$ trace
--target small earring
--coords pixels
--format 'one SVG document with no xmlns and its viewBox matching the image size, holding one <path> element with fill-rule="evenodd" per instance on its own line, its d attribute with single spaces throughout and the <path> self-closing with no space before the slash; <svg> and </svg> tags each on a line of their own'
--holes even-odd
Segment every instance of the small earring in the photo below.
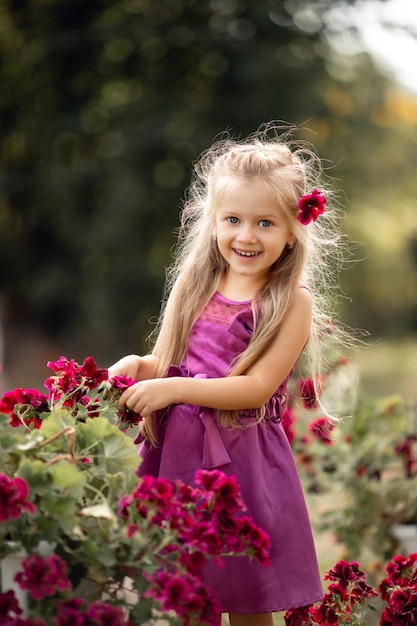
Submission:
<svg viewBox="0 0 417 626">
<path fill-rule="evenodd" d="M 292 250 L 295 244 L 295 242 L 293 241 L 288 243 L 287 244 L 287 248 L 290 250 Z"/>
</svg>

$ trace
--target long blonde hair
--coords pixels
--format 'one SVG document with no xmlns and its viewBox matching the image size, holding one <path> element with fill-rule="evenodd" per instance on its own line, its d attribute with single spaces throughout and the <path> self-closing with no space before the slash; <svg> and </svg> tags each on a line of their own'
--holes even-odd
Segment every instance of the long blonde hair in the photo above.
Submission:
<svg viewBox="0 0 417 626">
<path fill-rule="evenodd" d="M 239 183 L 261 178 L 286 216 L 295 241 L 292 249 L 286 248 L 271 268 L 268 281 L 254 299 L 253 309 L 255 328 L 247 349 L 237 359 L 229 375 L 243 375 L 264 353 L 277 333 L 298 287 L 302 284 L 309 288 L 313 297 L 313 319 L 308 348 L 312 376 L 319 371 L 322 358 L 322 340 L 336 328 L 330 321 L 333 316 L 329 311 L 330 296 L 336 283 L 343 248 L 337 228 L 337 212 L 331 205 L 329 190 L 325 190 L 328 202 L 325 213 L 317 221 L 306 226 L 300 224 L 297 219 L 299 197 L 318 185 L 323 173 L 320 159 L 312 149 L 291 140 L 291 131 L 283 132 L 272 124 L 267 124 L 244 140 L 220 139 L 204 152 L 194 166 L 194 175 L 184 201 L 175 260 L 167 275 L 165 299 L 156 333 L 157 337 L 154 349 L 159 364 L 156 375 L 163 377 L 171 364 L 181 365 L 186 353 L 191 329 L 199 314 L 216 291 L 222 277 L 227 271 L 227 264 L 219 252 L 215 236 L 216 208 Z M 231 412 L 220 412 L 222 423 L 237 425 L 236 416 Z M 154 427 L 150 419 L 143 427 L 146 435 L 154 441 Z M 257 315 L 257 302 L 261 302 L 261 314 Z"/>
</svg>

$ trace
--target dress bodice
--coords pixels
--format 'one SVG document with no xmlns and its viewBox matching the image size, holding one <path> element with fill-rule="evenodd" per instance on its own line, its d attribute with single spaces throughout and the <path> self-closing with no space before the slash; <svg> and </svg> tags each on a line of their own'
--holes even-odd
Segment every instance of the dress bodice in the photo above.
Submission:
<svg viewBox="0 0 417 626">
<path fill-rule="evenodd" d="M 254 326 L 254 319 L 251 301 L 237 302 L 228 299 L 216 292 L 203 310 L 192 329 L 187 353 L 181 367 L 184 376 L 214 378 L 227 376 L 239 356 L 247 347 L 252 335 Z M 282 402 L 285 398 L 288 380 L 288 376 L 277 389 L 266 408 L 268 418 L 268 409 L 274 413 L 274 417 L 278 419 L 277 408 L 280 412 Z M 248 414 L 254 412 L 249 410 Z"/>
</svg>

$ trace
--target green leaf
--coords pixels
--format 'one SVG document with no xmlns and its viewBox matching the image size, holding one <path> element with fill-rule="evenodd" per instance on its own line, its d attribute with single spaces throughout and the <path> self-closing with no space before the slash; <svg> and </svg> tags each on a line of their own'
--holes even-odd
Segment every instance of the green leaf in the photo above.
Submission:
<svg viewBox="0 0 417 626">
<path fill-rule="evenodd" d="M 0 413 L 0 428 L 3 428 L 8 427 L 10 420 L 10 416 L 2 413 Z"/>
<path fill-rule="evenodd" d="M 69 494 L 74 498 L 78 498 L 82 496 L 84 487 L 86 480 L 85 474 L 75 465 L 66 460 L 62 460 L 49 467 L 49 471 L 52 478 L 53 483 L 56 488 L 60 490 L 62 495 L 63 490 L 67 495 Z"/>
<path fill-rule="evenodd" d="M 69 498 L 62 497 L 57 499 L 49 498 L 42 498 L 42 510 L 47 516 L 56 520 L 56 527 L 61 528 L 64 533 L 70 536 L 74 535 L 79 525 L 79 520 L 76 514 L 77 509 L 76 502 Z M 49 524 L 51 520 L 45 520 L 45 524 Z"/>
<path fill-rule="evenodd" d="M 106 473 L 113 474 L 125 469 L 131 472 L 135 472 L 139 464 L 139 457 L 137 452 L 137 448 L 131 439 L 123 433 L 115 426 L 109 423 L 107 419 L 103 417 L 88 419 L 85 424 L 79 424 L 77 434 L 83 442 L 83 448 L 91 447 L 97 463 L 104 466 Z"/>
<path fill-rule="evenodd" d="M 77 443 L 83 448 L 87 448 L 95 445 L 102 441 L 102 440 L 115 432 L 118 433 L 120 432 L 117 427 L 112 424 L 104 417 L 97 417 L 95 418 L 90 418 L 84 423 L 79 423 L 77 426 Z"/>
<path fill-rule="evenodd" d="M 108 497 L 109 501 L 116 503 L 118 505 L 120 494 L 126 494 L 132 491 L 140 480 L 136 473 L 129 468 L 127 468 L 123 473 L 119 472 L 107 475 L 107 484 L 109 489 L 109 493 Z"/>
<path fill-rule="evenodd" d="M 40 431 L 45 437 L 47 439 L 54 437 L 64 429 L 69 426 L 76 427 L 76 422 L 68 410 L 57 407 L 53 409 L 51 414 L 42 422 Z M 62 441 L 58 439 L 54 442 L 50 442 L 52 446 L 62 447 Z"/>
<path fill-rule="evenodd" d="M 139 459 L 136 447 L 131 440 L 131 439 L 119 432 L 117 434 L 107 438 L 102 442 L 104 450 L 104 455 L 106 462 L 106 468 L 109 473 L 114 473 L 120 471 L 120 467 L 121 465 L 127 469 L 136 470 L 139 464 Z"/>
<path fill-rule="evenodd" d="M 14 453 L 16 448 L 21 440 L 21 437 L 17 436 L 14 432 L 6 432 L 1 434 L 0 439 L 0 449 L 2 450 L 2 454 L 0 456 L 0 460 L 4 460 L 8 453 Z M 4 455 L 3 453 L 4 450 Z"/>
<path fill-rule="evenodd" d="M 43 492 L 50 493 L 52 480 L 50 473 L 45 470 L 45 463 L 38 459 L 33 460 L 24 458 L 19 467 L 19 475 L 27 481 L 30 488 L 30 492 Z"/>
</svg>

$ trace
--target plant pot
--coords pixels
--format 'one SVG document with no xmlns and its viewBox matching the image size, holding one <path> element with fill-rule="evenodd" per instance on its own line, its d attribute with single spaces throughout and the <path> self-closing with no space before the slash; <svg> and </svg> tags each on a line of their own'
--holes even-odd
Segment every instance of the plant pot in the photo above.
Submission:
<svg viewBox="0 0 417 626">
<path fill-rule="evenodd" d="M 0 561 L 1 577 L 1 587 L 2 593 L 12 589 L 23 612 L 21 616 L 23 618 L 27 617 L 28 611 L 28 595 L 27 591 L 21 589 L 19 585 L 14 580 L 15 575 L 22 570 L 22 563 L 28 554 L 22 549 L 18 549 L 17 551 L 7 555 Z"/>
<path fill-rule="evenodd" d="M 14 551 L 4 557 L 0 562 L 0 571 L 1 591 L 5 592 L 9 590 L 13 591 L 22 611 L 22 618 L 28 617 L 28 592 L 20 588 L 14 579 L 15 575 L 23 569 L 22 564 L 27 556 L 26 551 L 15 542 L 6 542 Z M 37 551 L 39 555 L 45 557 L 51 555 L 54 551 L 56 545 L 43 540 L 38 543 Z"/>
<path fill-rule="evenodd" d="M 392 536 L 397 539 L 404 553 L 404 556 L 407 556 L 412 553 L 417 553 L 417 524 L 397 524 L 391 527 L 391 532 Z"/>
</svg>

